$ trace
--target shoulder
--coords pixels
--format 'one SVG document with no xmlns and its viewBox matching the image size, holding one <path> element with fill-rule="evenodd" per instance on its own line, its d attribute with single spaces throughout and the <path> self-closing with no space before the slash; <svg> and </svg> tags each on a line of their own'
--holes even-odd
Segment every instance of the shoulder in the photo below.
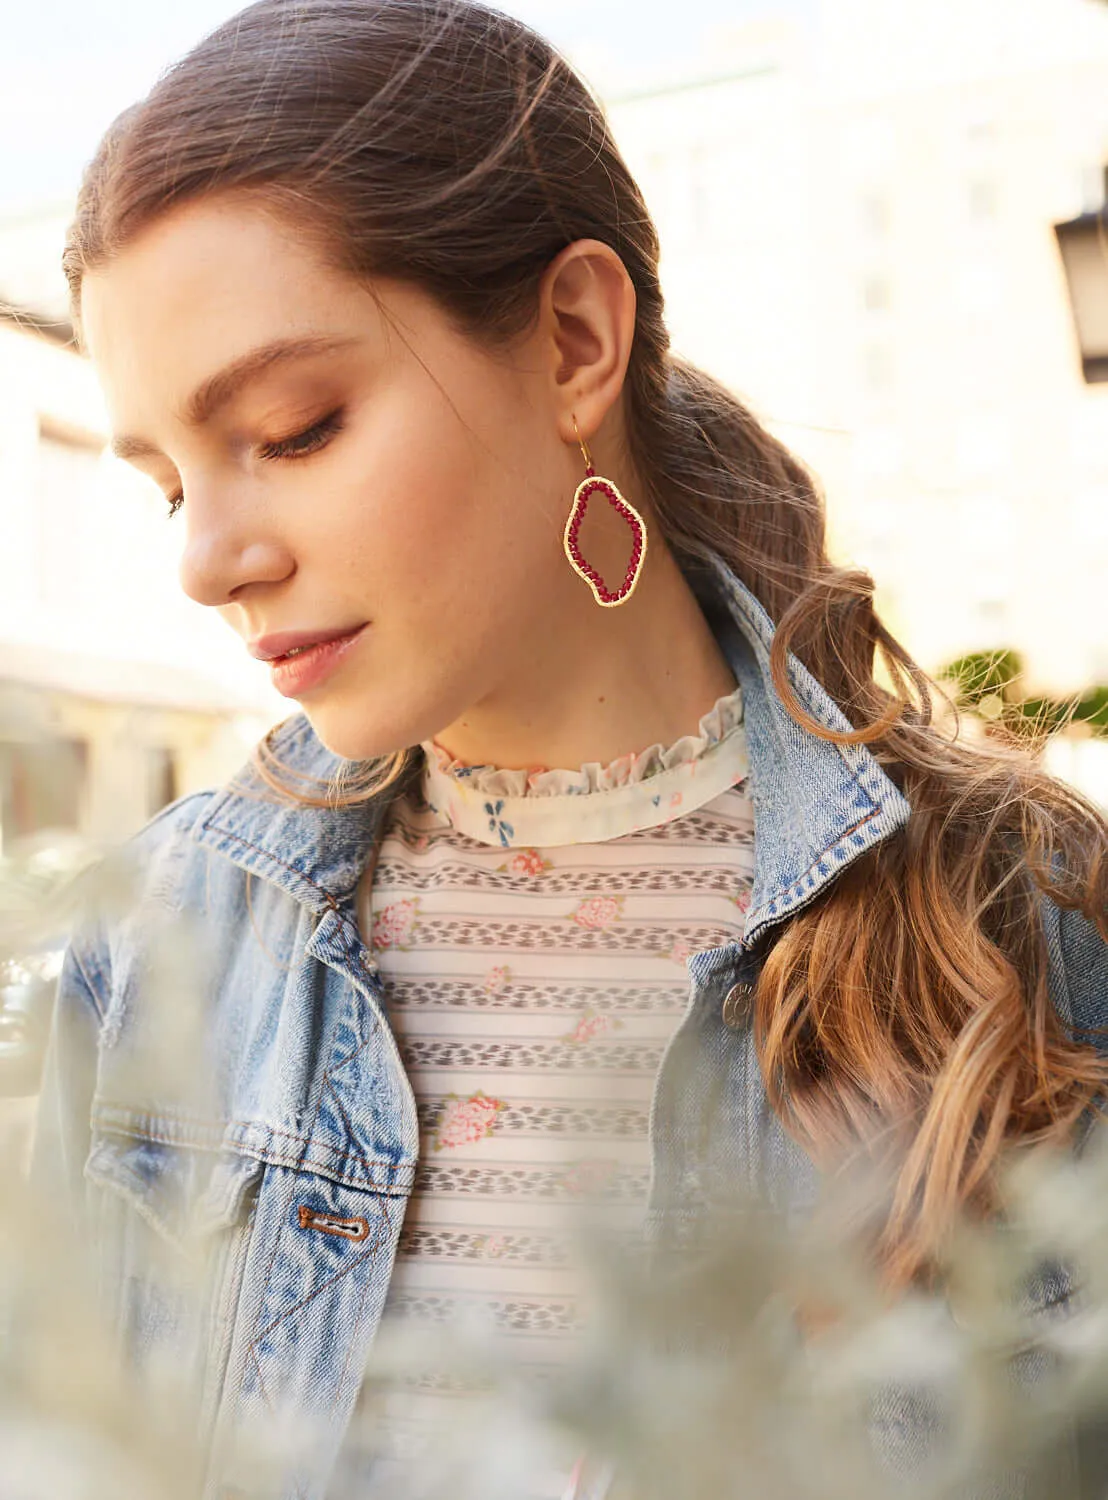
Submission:
<svg viewBox="0 0 1108 1500">
<path fill-rule="evenodd" d="M 178 908 L 187 892 L 189 867 L 198 851 L 190 834 L 217 794 L 215 787 L 183 795 L 159 811 L 131 836 L 86 867 L 72 884 L 69 929 L 66 942 L 65 969 L 77 969 L 92 990 L 104 983 L 118 956 L 121 940 L 127 941 L 153 906 Z"/>
<path fill-rule="evenodd" d="M 122 844 L 120 848 L 136 859 L 154 856 L 190 833 L 196 824 L 207 811 L 222 789 L 214 786 L 186 794 L 165 806 Z"/>
<path fill-rule="evenodd" d="M 225 781 L 179 796 L 83 871 L 73 887 L 66 959 L 95 981 L 105 979 L 112 966 L 133 956 L 152 920 L 206 903 L 211 895 L 210 851 L 197 838 L 213 810 L 237 794 L 257 795 L 261 787 L 253 753 Z M 271 744 L 299 746 L 309 733 L 303 713 L 294 715 L 270 732 Z M 218 879 L 236 881 L 241 872 L 222 860 Z"/>
<path fill-rule="evenodd" d="M 128 869 L 140 885 L 136 895 L 149 899 L 172 900 L 176 882 L 187 881 L 190 870 L 207 866 L 210 842 L 200 838 L 211 818 L 229 807 L 254 809 L 254 824 L 263 825 L 273 818 L 276 805 L 271 792 L 257 770 L 256 749 L 224 782 L 186 794 L 169 803 L 116 848 L 111 858 Z M 292 765 L 295 774 L 315 768 L 322 750 L 302 710 L 275 726 L 263 742 L 281 763 Z M 239 821 L 246 825 L 251 821 L 240 813 Z"/>
<path fill-rule="evenodd" d="M 170 803 L 121 844 L 110 859 L 137 885 L 134 894 L 138 899 L 170 898 L 175 880 L 185 876 L 188 867 L 201 853 L 192 837 L 195 828 L 205 817 L 220 791 L 216 786 L 187 794 Z"/>
<path fill-rule="evenodd" d="M 220 928 L 234 927 L 236 914 L 246 915 L 248 871 L 260 867 L 267 851 L 291 870 L 304 848 L 326 841 L 325 817 L 315 806 L 301 805 L 275 792 L 258 767 L 258 746 L 224 782 L 186 794 L 169 804 L 82 874 L 73 904 L 70 943 L 76 957 L 86 956 L 89 972 L 135 962 L 166 916 L 218 914 Z M 262 741 L 275 763 L 286 769 L 292 781 L 325 784 L 342 763 L 321 744 L 302 710 L 276 725 Z M 243 856 L 248 849 L 258 858 Z"/>
</svg>

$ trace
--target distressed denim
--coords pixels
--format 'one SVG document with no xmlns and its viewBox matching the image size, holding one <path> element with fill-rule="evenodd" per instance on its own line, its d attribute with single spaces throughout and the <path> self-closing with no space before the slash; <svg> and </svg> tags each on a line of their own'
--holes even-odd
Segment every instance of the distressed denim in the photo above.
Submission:
<svg viewBox="0 0 1108 1500">
<path fill-rule="evenodd" d="M 279 1487 L 280 1500 L 323 1500 L 383 1306 L 419 1152 L 416 1106 L 388 1021 L 377 964 L 358 931 L 353 894 L 384 821 L 385 798 L 338 810 L 286 805 L 247 767 L 225 786 L 186 797 L 164 810 L 127 844 L 125 855 L 141 875 L 140 896 L 122 919 L 85 922 L 66 949 L 40 1109 L 34 1173 L 52 1186 L 62 1176 L 94 1250 L 110 1315 L 138 1369 L 168 1357 L 194 1377 L 208 1500 L 250 1490 L 250 1476 L 237 1471 L 235 1434 L 277 1416 L 289 1442 Z M 647 1232 L 659 1237 L 741 1184 L 801 1211 L 815 1191 L 815 1172 L 768 1107 L 749 1026 L 723 1023 L 722 1002 L 734 984 L 755 978 L 767 935 L 818 896 L 851 862 L 904 825 L 908 802 L 865 745 L 832 745 L 793 722 L 776 693 L 768 668 L 773 622 L 742 581 L 719 562 L 688 575 L 743 691 L 755 821 L 755 878 L 741 941 L 691 956 L 689 1007 L 659 1069 L 650 1121 L 653 1175 Z M 149 980 L 155 934 L 190 916 L 200 920 L 206 958 L 201 994 L 205 1104 L 177 1094 L 147 1057 L 161 1026 Z M 1044 903 L 1053 999 L 1067 1024 L 1093 1026 L 1108 1023 L 1108 947 L 1087 921 Z M 294 770 L 325 779 L 340 766 L 298 712 L 275 735 L 275 752 Z M 838 730 L 850 728 L 840 708 L 791 654 L 789 682 L 814 721 Z M 194 1289 L 160 1272 L 189 1235 L 210 1244 L 197 1322 Z M 912 1452 L 925 1426 L 893 1392 L 875 1415 Z"/>
</svg>

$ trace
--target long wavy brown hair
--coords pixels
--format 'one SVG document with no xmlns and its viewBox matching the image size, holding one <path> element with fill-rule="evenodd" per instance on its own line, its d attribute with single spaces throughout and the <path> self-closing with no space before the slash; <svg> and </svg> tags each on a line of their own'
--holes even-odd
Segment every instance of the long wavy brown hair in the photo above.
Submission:
<svg viewBox="0 0 1108 1500">
<path fill-rule="evenodd" d="M 932 680 L 877 618 L 869 574 L 833 564 L 826 549 L 824 503 L 817 479 L 724 385 L 669 351 L 654 224 L 593 92 L 547 41 L 514 19 L 466 0 L 260 0 L 209 34 L 112 125 L 87 169 L 63 259 L 79 336 L 81 280 L 171 206 L 217 192 L 245 192 L 308 236 L 335 268 L 362 277 L 403 277 L 432 294 L 462 330 L 491 350 L 508 344 L 531 325 L 541 273 L 563 246 L 595 236 L 618 251 L 638 295 L 635 331 L 623 396 L 627 436 L 655 523 L 679 561 L 721 557 L 760 600 L 777 627 L 770 661 L 776 688 L 794 720 L 825 741 L 867 744 L 914 808 L 907 825 L 863 856 L 779 927 L 759 979 L 754 1032 L 769 1095 L 785 1124 L 820 1163 L 834 1163 L 875 1136 L 897 1146 L 895 1189 L 879 1235 L 883 1263 L 897 1281 L 927 1268 L 959 1206 L 996 1207 L 997 1165 L 1008 1142 L 1063 1142 L 1105 1087 L 1108 1063 L 1064 1029 L 1047 993 L 1048 950 L 1037 908 L 1041 892 L 1086 916 L 1108 940 L 1108 824 L 1095 805 L 1039 768 L 1037 748 L 976 740 L 934 723 Z M 411 769 L 416 750 L 349 767 L 341 787 L 313 793 L 277 763 L 267 739 L 255 751 L 256 764 L 273 789 L 318 805 L 375 796 Z M 806 664 L 856 728 L 838 734 L 811 720 L 789 686 L 787 652 Z"/>
</svg>

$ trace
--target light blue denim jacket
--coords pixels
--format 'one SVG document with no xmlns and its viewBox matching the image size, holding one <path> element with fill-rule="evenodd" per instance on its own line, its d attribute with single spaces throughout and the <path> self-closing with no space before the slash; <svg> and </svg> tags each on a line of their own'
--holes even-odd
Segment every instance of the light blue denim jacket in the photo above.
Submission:
<svg viewBox="0 0 1108 1500">
<path fill-rule="evenodd" d="M 84 924 L 65 953 L 39 1119 L 35 1175 L 63 1173 L 97 1254 L 111 1317 L 139 1365 L 167 1354 L 195 1375 L 209 1500 L 250 1488 L 235 1472 L 231 1440 L 239 1425 L 274 1412 L 306 1417 L 311 1435 L 288 1464 L 281 1499 L 318 1500 L 325 1494 L 383 1306 L 418 1154 L 417 1108 L 387 1018 L 378 968 L 355 922 L 354 892 L 383 822 L 385 798 L 338 811 L 287 805 L 247 767 L 227 785 L 183 798 L 154 818 L 126 847 L 141 871 L 141 897 L 122 921 Z M 773 623 L 748 588 L 719 563 L 689 578 L 742 687 L 754 809 L 756 871 L 742 941 L 691 956 L 689 1008 L 659 1070 L 650 1121 L 653 1179 L 649 1228 L 663 1235 L 670 1215 L 688 1218 L 737 1185 L 749 1183 L 788 1205 L 809 1199 L 815 1177 L 806 1157 L 785 1135 L 767 1103 L 746 1014 L 722 1002 L 757 974 L 763 937 L 816 897 L 854 860 L 905 823 L 911 808 L 867 747 L 823 742 L 790 719 L 772 685 L 768 663 Z M 200 917 L 210 955 L 202 994 L 210 1102 L 202 1112 L 150 1079 L 142 1057 L 159 1022 L 148 1014 L 151 932 L 182 913 Z M 1053 999 L 1066 1022 L 1108 1024 L 1108 947 L 1087 921 L 1044 903 Z M 156 1281 L 166 1248 L 182 1243 L 186 1226 L 213 1244 L 202 1327 L 186 1316 L 177 1291 Z M 294 769 L 325 778 L 339 766 L 298 712 L 278 732 L 274 749 Z M 849 729 L 842 712 L 796 658 L 789 656 L 791 686 L 817 723 Z M 352 1225 L 344 1235 L 319 1229 L 325 1214 Z"/>
</svg>

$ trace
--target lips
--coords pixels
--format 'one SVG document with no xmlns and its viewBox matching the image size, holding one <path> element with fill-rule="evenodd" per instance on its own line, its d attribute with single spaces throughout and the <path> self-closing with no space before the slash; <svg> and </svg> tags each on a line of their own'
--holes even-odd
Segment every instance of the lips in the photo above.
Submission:
<svg viewBox="0 0 1108 1500">
<path fill-rule="evenodd" d="M 322 686 L 339 668 L 342 662 L 355 651 L 368 630 L 367 625 L 339 635 L 329 633 L 329 639 L 304 641 L 288 646 L 286 650 L 268 658 L 272 686 L 285 697 L 297 698 Z M 269 638 L 269 647 L 273 649 L 273 638 Z M 284 644 L 278 637 L 275 643 Z"/>
<path fill-rule="evenodd" d="M 355 634 L 363 628 L 364 623 L 351 627 L 342 627 L 334 629 L 275 633 L 257 638 L 246 645 L 252 657 L 264 661 L 275 661 L 287 658 L 295 660 L 297 655 L 311 647 L 336 641 Z"/>
</svg>

